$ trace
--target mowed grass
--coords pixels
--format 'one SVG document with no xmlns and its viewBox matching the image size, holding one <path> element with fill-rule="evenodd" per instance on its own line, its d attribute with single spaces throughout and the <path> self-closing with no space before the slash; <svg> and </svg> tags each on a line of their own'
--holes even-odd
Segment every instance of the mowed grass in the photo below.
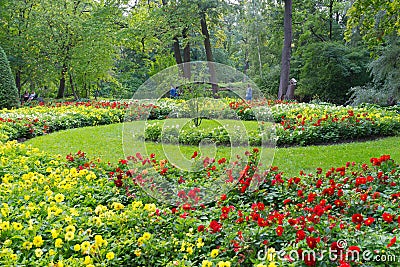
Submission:
<svg viewBox="0 0 400 267">
<path fill-rule="evenodd" d="M 400 137 L 398 136 L 363 142 L 339 144 L 335 145 L 282 148 L 276 148 L 272 165 L 277 166 L 285 173 L 291 176 L 298 175 L 299 171 L 303 170 L 308 173 L 314 172 L 317 167 L 325 169 L 343 166 L 348 161 L 354 161 L 358 163 L 369 162 L 370 157 L 378 157 L 383 154 L 390 154 L 396 161 L 400 162 Z M 116 124 L 112 125 L 81 128 L 62 131 L 28 140 L 26 143 L 53 154 L 57 154 L 66 155 L 70 153 L 75 153 L 79 150 L 86 152 L 90 158 L 100 158 L 104 162 L 116 163 L 120 159 L 125 158 L 123 146 L 123 124 Z M 214 156 L 218 158 L 223 157 L 229 157 L 231 153 L 230 148 L 224 147 L 216 149 L 213 147 L 178 146 L 165 144 L 145 143 L 142 140 L 128 144 L 130 153 L 135 151 L 142 152 L 144 148 L 148 154 L 155 153 L 160 159 L 166 153 L 170 157 L 178 164 L 190 162 L 190 158 L 194 151 L 201 151 L 205 155 Z M 135 122 L 130 125 L 130 128 L 135 128 Z"/>
</svg>

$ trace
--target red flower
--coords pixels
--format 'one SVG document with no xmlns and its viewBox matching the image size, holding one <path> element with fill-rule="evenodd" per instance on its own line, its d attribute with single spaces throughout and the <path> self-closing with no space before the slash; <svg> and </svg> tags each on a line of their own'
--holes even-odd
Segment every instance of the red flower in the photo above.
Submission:
<svg viewBox="0 0 400 267">
<path fill-rule="evenodd" d="M 352 217 L 352 222 L 356 224 L 364 222 L 363 221 L 363 216 L 360 214 L 354 214 Z"/>
<path fill-rule="evenodd" d="M 350 246 L 348 249 L 348 251 L 355 251 L 360 252 L 360 248 L 357 246 Z"/>
<path fill-rule="evenodd" d="M 343 189 L 339 189 L 338 192 L 338 197 L 344 196 L 343 195 Z"/>
<path fill-rule="evenodd" d="M 298 231 L 297 231 L 296 235 L 299 240 L 304 240 L 306 238 L 306 234 L 305 231 L 301 230 L 300 230 Z"/>
<path fill-rule="evenodd" d="M 309 246 L 310 249 L 314 249 L 316 247 L 317 243 L 321 242 L 320 241 L 320 238 L 316 238 L 309 236 L 310 237 L 306 237 L 306 241 L 308 246 Z"/>
<path fill-rule="evenodd" d="M 376 220 L 372 217 L 370 217 L 364 221 L 364 224 L 368 226 L 369 226 Z"/>
<path fill-rule="evenodd" d="M 193 159 L 197 157 L 198 153 L 199 152 L 195 151 L 194 152 L 191 158 Z"/>
<path fill-rule="evenodd" d="M 226 214 L 229 213 L 230 210 L 229 207 L 224 206 L 224 207 L 221 208 L 222 213 Z"/>
<path fill-rule="evenodd" d="M 123 165 L 127 165 L 128 161 L 124 159 L 120 159 L 119 162 L 119 163 Z"/>
<path fill-rule="evenodd" d="M 391 247 L 392 246 L 396 243 L 396 236 L 393 238 L 392 238 L 390 242 L 387 246 L 387 248 Z"/>
<path fill-rule="evenodd" d="M 209 227 L 210 227 L 213 233 L 219 232 L 221 231 L 222 225 L 216 221 L 214 220 L 213 219 L 210 223 Z"/>
<path fill-rule="evenodd" d="M 291 199 L 287 199 L 283 201 L 283 204 L 286 205 L 291 202 Z"/>
<path fill-rule="evenodd" d="M 222 194 L 221 197 L 221 201 L 225 201 L 227 197 L 226 194 Z"/>
<path fill-rule="evenodd" d="M 360 199 L 365 202 L 367 200 L 368 194 L 367 193 L 365 194 L 360 195 Z"/>
<path fill-rule="evenodd" d="M 235 223 L 239 224 L 243 222 L 244 221 L 243 217 L 238 218 L 235 222 Z"/>
<path fill-rule="evenodd" d="M 203 225 L 199 225 L 197 229 L 198 232 L 200 232 L 204 231 L 205 226 Z"/>
<path fill-rule="evenodd" d="M 334 201 L 334 204 L 339 207 L 344 206 L 344 205 L 343 201 L 342 201 L 338 199 Z"/>
<path fill-rule="evenodd" d="M 114 180 L 114 183 L 116 187 L 122 187 L 123 185 L 123 181 L 120 179 L 116 179 L 118 180 Z"/>
<path fill-rule="evenodd" d="M 317 195 L 318 194 L 313 193 L 309 193 L 307 201 L 310 203 L 314 201 L 314 200 Z"/>
<path fill-rule="evenodd" d="M 309 254 L 304 255 L 304 263 L 308 266 L 314 266 L 316 265 L 316 261 L 315 256 L 311 253 L 307 253 Z"/>
<path fill-rule="evenodd" d="M 340 247 L 336 241 L 332 243 L 330 247 L 331 247 L 331 251 L 336 252 L 334 253 L 339 254 L 343 249 L 341 246 Z"/>
<path fill-rule="evenodd" d="M 278 236 L 282 236 L 284 230 L 282 226 L 278 226 L 276 229 L 276 232 Z"/>
<path fill-rule="evenodd" d="M 380 197 L 380 193 L 379 192 L 375 192 L 372 196 L 373 199 L 376 199 Z"/>
<path fill-rule="evenodd" d="M 185 205 L 184 203 L 182 207 L 183 209 L 184 210 L 190 210 L 191 209 L 191 205 L 187 203 Z"/>
<path fill-rule="evenodd" d="M 261 202 L 257 203 L 257 206 L 258 210 L 263 211 L 265 209 L 265 205 Z"/>
<path fill-rule="evenodd" d="M 263 227 L 268 226 L 268 222 L 264 219 L 260 217 L 259 217 L 257 221 L 257 223 L 259 227 Z"/>
<path fill-rule="evenodd" d="M 226 162 L 226 158 L 222 158 L 218 160 L 218 164 L 222 164 Z"/>
<path fill-rule="evenodd" d="M 391 223 L 393 220 L 393 215 L 390 214 L 385 212 L 385 213 L 382 214 L 382 216 L 383 220 L 389 223 Z"/>
<path fill-rule="evenodd" d="M 163 168 L 160 173 L 161 175 L 165 175 L 167 173 L 168 169 L 169 168 Z"/>
</svg>

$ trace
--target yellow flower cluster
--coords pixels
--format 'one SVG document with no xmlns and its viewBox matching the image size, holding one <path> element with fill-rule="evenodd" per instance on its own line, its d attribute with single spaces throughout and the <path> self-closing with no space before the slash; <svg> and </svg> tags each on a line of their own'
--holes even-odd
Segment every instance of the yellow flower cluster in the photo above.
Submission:
<svg viewBox="0 0 400 267">
<path fill-rule="evenodd" d="M 138 238 L 138 241 L 137 239 L 138 246 L 141 246 L 149 240 L 151 239 L 152 235 L 150 233 L 146 232 L 142 235 L 142 236 Z"/>
<path fill-rule="evenodd" d="M 102 259 L 110 261 L 117 257 L 114 251 L 107 251 L 108 241 L 99 234 L 92 234 L 91 227 L 103 225 L 99 216 L 108 216 L 115 221 L 119 221 L 107 206 L 98 205 L 94 211 L 89 207 L 79 205 L 76 200 L 76 196 L 84 196 L 87 200 L 92 201 L 93 188 L 100 188 L 108 182 L 98 178 L 92 170 L 72 168 L 66 168 L 59 156 L 51 156 L 23 144 L 19 144 L 13 141 L 0 145 L 0 168 L 7 169 L 7 174 L 0 176 L 0 238 L 7 237 L 2 244 L 0 251 L 0 266 L 10 266 L 9 260 L 16 262 L 23 258 L 22 254 L 32 250 L 34 256 L 28 262 L 33 266 L 41 266 L 47 261 L 49 266 L 91 266 Z M 71 257 L 60 260 L 58 255 L 71 248 L 74 253 Z M 123 210 L 125 205 L 115 202 L 110 205 L 114 210 Z M 143 236 L 146 240 L 151 239 L 146 232 Z M 71 201 L 76 204 L 71 205 Z"/>
</svg>

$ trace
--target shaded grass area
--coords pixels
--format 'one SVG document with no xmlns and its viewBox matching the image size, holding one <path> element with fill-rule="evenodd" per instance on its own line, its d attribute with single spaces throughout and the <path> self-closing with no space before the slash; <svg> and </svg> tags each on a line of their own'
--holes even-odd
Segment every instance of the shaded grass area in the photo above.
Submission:
<svg viewBox="0 0 400 267">
<path fill-rule="evenodd" d="M 383 154 L 390 154 L 395 160 L 400 161 L 400 136 L 371 141 L 324 146 L 293 147 L 287 148 L 277 148 L 275 154 L 273 165 L 277 166 L 285 173 L 292 176 L 298 175 L 300 170 L 307 172 L 314 172 L 317 167 L 325 169 L 332 167 L 339 167 L 344 165 L 347 161 L 364 162 L 369 162 L 370 157 L 377 157 Z M 107 162 L 116 163 L 119 159 L 124 158 L 124 154 L 122 138 L 123 124 L 110 125 L 73 129 L 35 138 L 27 141 L 26 143 L 53 154 L 60 154 L 64 156 L 70 153 L 75 153 L 79 150 L 85 151 L 90 158 L 98 157 Z M 195 150 L 199 152 L 199 148 L 194 146 L 175 146 L 170 144 L 164 145 L 153 143 L 146 143 L 145 147 L 148 153 L 154 153 L 157 155 L 164 155 L 164 150 L 175 155 L 183 154 L 188 161 Z M 216 150 L 211 147 L 202 147 L 203 154 L 214 154 L 217 158 L 230 156 L 230 148 L 224 147 L 220 147 Z M 143 146 L 144 142 L 140 141 L 137 143 L 130 144 L 133 152 L 136 147 Z M 178 156 L 175 160 L 179 160 Z"/>
</svg>

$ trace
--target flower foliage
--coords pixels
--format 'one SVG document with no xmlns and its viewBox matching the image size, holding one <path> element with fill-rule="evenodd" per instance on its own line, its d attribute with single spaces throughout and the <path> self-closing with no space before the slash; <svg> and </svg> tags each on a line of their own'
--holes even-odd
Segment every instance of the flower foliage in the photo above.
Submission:
<svg viewBox="0 0 400 267">
<path fill-rule="evenodd" d="M 318 169 L 312 174 L 300 173 L 295 177 L 287 177 L 276 167 L 272 167 L 265 173 L 261 174 L 264 181 L 255 192 L 245 185 L 256 173 L 250 165 L 233 190 L 220 196 L 213 202 L 207 205 L 181 204 L 177 206 L 169 206 L 157 203 L 141 191 L 140 187 L 131 182 L 134 177 L 126 159 L 111 165 L 89 160 L 82 151 L 65 157 L 49 155 L 38 150 L 15 142 L 0 144 L 0 266 L 24 265 L 33 266 L 211 266 L 304 266 L 362 266 L 361 260 L 348 258 L 356 252 L 368 250 L 376 257 L 390 254 L 400 257 L 397 239 L 400 222 L 398 213 L 400 194 L 400 167 L 387 155 L 371 159 L 369 163 L 359 164 L 350 161 L 343 166 L 326 170 Z M 336 257 L 321 259 L 321 252 L 330 249 L 336 252 Z M 224 165 L 223 160 L 218 159 L 215 166 Z M 343 247 L 339 240 L 347 240 L 347 246 Z M 302 253 L 315 250 L 315 256 Z M 264 251 L 265 257 L 259 257 L 259 251 Z M 277 256 L 277 251 L 283 251 L 282 257 Z M 367 262 L 367 266 L 374 266 L 375 262 Z M 291 252 L 297 251 L 298 257 Z M 191 177 L 183 177 L 189 181 Z"/>
</svg>

